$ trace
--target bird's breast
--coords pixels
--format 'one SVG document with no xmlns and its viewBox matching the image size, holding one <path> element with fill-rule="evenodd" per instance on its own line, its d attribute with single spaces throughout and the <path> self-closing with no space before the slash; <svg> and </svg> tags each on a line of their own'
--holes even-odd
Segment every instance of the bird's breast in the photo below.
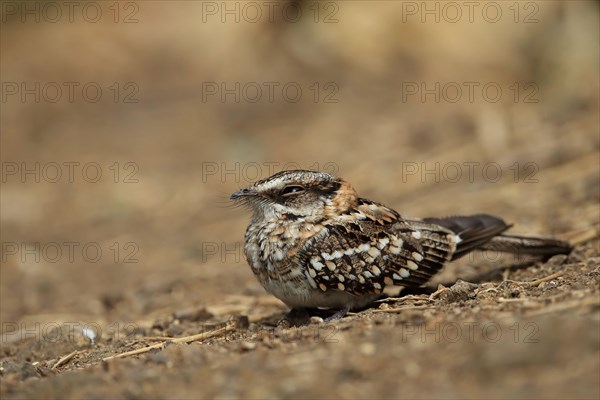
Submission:
<svg viewBox="0 0 600 400">
<path fill-rule="evenodd" d="M 298 264 L 296 256 L 299 250 L 304 247 L 311 238 L 322 233 L 325 228 L 320 225 L 306 222 L 302 220 L 285 221 L 275 220 L 251 224 L 246 232 L 244 249 L 247 260 L 253 271 L 259 278 L 266 275 L 271 279 L 281 279 L 290 274 L 300 274 L 302 266 Z"/>
</svg>

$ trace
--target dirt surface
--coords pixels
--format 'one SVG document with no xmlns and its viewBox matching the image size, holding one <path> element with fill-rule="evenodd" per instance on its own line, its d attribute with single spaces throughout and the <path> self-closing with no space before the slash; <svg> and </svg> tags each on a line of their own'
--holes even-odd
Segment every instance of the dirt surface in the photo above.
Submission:
<svg viewBox="0 0 600 400">
<path fill-rule="evenodd" d="M 218 13 L 221 2 L 120 2 L 117 16 L 112 2 L 96 2 L 105 16 L 93 23 L 75 13 L 71 23 L 65 10 L 58 23 L 19 14 L 23 2 L 3 3 L 1 30 L 1 153 L 2 160 L 0 301 L 0 397 L 5 398 L 545 398 L 600 398 L 600 154 L 598 2 L 515 2 L 499 3 L 504 17 L 495 24 L 475 13 L 475 21 L 448 22 L 451 14 L 440 14 L 440 21 L 413 12 L 422 2 L 297 2 L 305 16 L 293 24 L 280 14 L 251 23 L 243 14 L 238 22 Z M 404 214 L 416 217 L 490 213 L 514 224 L 512 232 L 549 236 L 571 241 L 574 251 L 545 261 L 488 252 L 475 254 L 447 266 L 428 286 L 410 293 L 395 287 L 371 307 L 334 322 L 323 322 L 326 314 L 286 321 L 287 307 L 261 289 L 242 256 L 242 237 L 250 215 L 229 205 L 228 194 L 274 172 L 295 166 L 333 172 L 353 183 L 360 195 L 383 203 Z M 268 82 L 294 83 L 304 95 L 296 102 L 280 93 L 253 103 L 249 91 Z M 54 101 L 51 82 L 97 85 L 104 93 L 97 102 L 78 91 Z M 503 89 L 498 101 L 478 90 L 472 102 L 465 90 L 456 102 L 450 90 L 469 82 Z M 208 95 L 216 82 L 234 90 L 240 82 L 239 95 Z M 435 94 L 409 94 L 423 84 Z M 24 96 L 22 83 L 35 92 Z M 336 22 L 324 23 L 333 11 Z"/>
<path fill-rule="evenodd" d="M 392 398 L 402 397 L 487 398 L 491 392 L 500 397 L 569 398 L 593 398 L 597 395 L 598 347 L 598 308 L 599 252 L 588 245 L 581 246 L 570 256 L 556 256 L 545 263 L 518 270 L 504 269 L 506 279 L 472 283 L 461 281 L 432 293 L 385 299 L 371 309 L 348 316 L 334 323 L 324 323 L 320 317 L 312 317 L 308 324 L 292 327 L 278 321 L 285 315 L 282 306 L 267 296 L 228 296 L 218 305 L 159 313 L 151 324 L 133 323 L 122 331 L 105 331 L 91 346 L 78 331 L 47 331 L 45 341 L 26 340 L 3 347 L 3 390 L 8 398 L 115 398 L 193 398 L 238 397 L 261 398 L 281 397 Z M 170 338 L 198 335 L 212 336 L 187 344 L 172 343 Z M 155 347 L 143 354 L 126 356 L 127 351 Z"/>
</svg>

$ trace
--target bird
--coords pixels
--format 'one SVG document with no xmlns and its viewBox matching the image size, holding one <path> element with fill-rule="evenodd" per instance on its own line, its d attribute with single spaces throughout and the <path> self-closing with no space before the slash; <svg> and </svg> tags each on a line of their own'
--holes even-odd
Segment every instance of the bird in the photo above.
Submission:
<svg viewBox="0 0 600 400">
<path fill-rule="evenodd" d="M 278 298 L 292 310 L 329 309 L 335 312 L 331 319 L 341 318 L 352 310 L 363 308 L 382 296 L 383 290 L 388 286 L 419 287 L 425 284 L 448 263 L 476 250 L 496 249 L 500 251 L 549 257 L 556 254 L 568 254 L 572 249 L 569 243 L 554 239 L 511 235 L 505 233 L 511 226 L 498 217 L 486 214 L 437 218 L 409 218 L 380 203 L 360 197 L 349 182 L 329 173 L 306 170 L 284 170 L 233 193 L 230 198 L 235 204 L 247 207 L 252 211 L 252 219 L 246 230 L 244 240 L 244 255 L 252 271 L 266 291 Z"/>
</svg>

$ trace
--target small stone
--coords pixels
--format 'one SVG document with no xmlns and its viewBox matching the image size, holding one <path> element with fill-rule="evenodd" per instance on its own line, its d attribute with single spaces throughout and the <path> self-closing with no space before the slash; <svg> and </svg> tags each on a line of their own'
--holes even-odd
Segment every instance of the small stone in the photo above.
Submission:
<svg viewBox="0 0 600 400">
<path fill-rule="evenodd" d="M 249 318 L 247 315 L 240 315 L 235 319 L 236 327 L 239 329 L 248 329 L 250 325 Z"/>
<path fill-rule="evenodd" d="M 154 329 L 158 329 L 162 331 L 163 331 L 169 327 L 172 321 L 167 319 L 162 319 L 164 320 L 157 320 L 153 322 L 152 327 Z"/>
<path fill-rule="evenodd" d="M 476 288 L 478 288 L 478 285 L 470 283 L 460 280 L 459 280 L 447 290 L 440 292 L 440 298 L 447 303 L 452 303 L 456 302 L 465 301 L 469 299 L 473 295 Z"/>
<path fill-rule="evenodd" d="M 174 312 L 173 317 L 178 320 L 183 321 L 190 321 L 194 322 L 206 320 L 214 316 L 206 310 L 207 309 L 203 307 L 201 308 L 185 309 L 181 309 Z"/>
<path fill-rule="evenodd" d="M 243 341 L 240 346 L 242 350 L 246 351 L 250 351 L 255 349 L 256 347 L 256 343 L 252 342 Z"/>
<path fill-rule="evenodd" d="M 172 324 L 166 329 L 165 333 L 169 336 L 174 337 L 181 335 L 181 334 L 183 331 L 182 327 L 180 325 L 176 324 Z"/>
</svg>

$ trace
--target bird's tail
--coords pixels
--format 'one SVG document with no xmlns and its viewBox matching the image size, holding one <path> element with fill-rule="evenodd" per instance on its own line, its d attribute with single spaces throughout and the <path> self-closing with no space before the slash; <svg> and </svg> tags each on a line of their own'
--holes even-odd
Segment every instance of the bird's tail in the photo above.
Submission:
<svg viewBox="0 0 600 400">
<path fill-rule="evenodd" d="M 526 255 L 543 256 L 547 257 L 558 254 L 567 254 L 573 249 L 569 243 L 553 239 L 512 235 L 503 233 L 511 227 L 501 219 L 490 215 L 481 214 L 470 216 L 458 216 L 443 218 L 425 218 L 425 222 L 442 226 L 454 232 L 460 239 L 453 255 L 452 260 L 459 258 L 474 250 L 491 250 Z"/>
<path fill-rule="evenodd" d="M 549 238 L 531 237 L 515 235 L 501 234 L 492 239 L 478 248 L 482 250 L 492 250 L 518 254 L 522 254 L 538 256 L 552 256 L 558 254 L 569 254 L 573 247 L 567 242 Z"/>
</svg>

